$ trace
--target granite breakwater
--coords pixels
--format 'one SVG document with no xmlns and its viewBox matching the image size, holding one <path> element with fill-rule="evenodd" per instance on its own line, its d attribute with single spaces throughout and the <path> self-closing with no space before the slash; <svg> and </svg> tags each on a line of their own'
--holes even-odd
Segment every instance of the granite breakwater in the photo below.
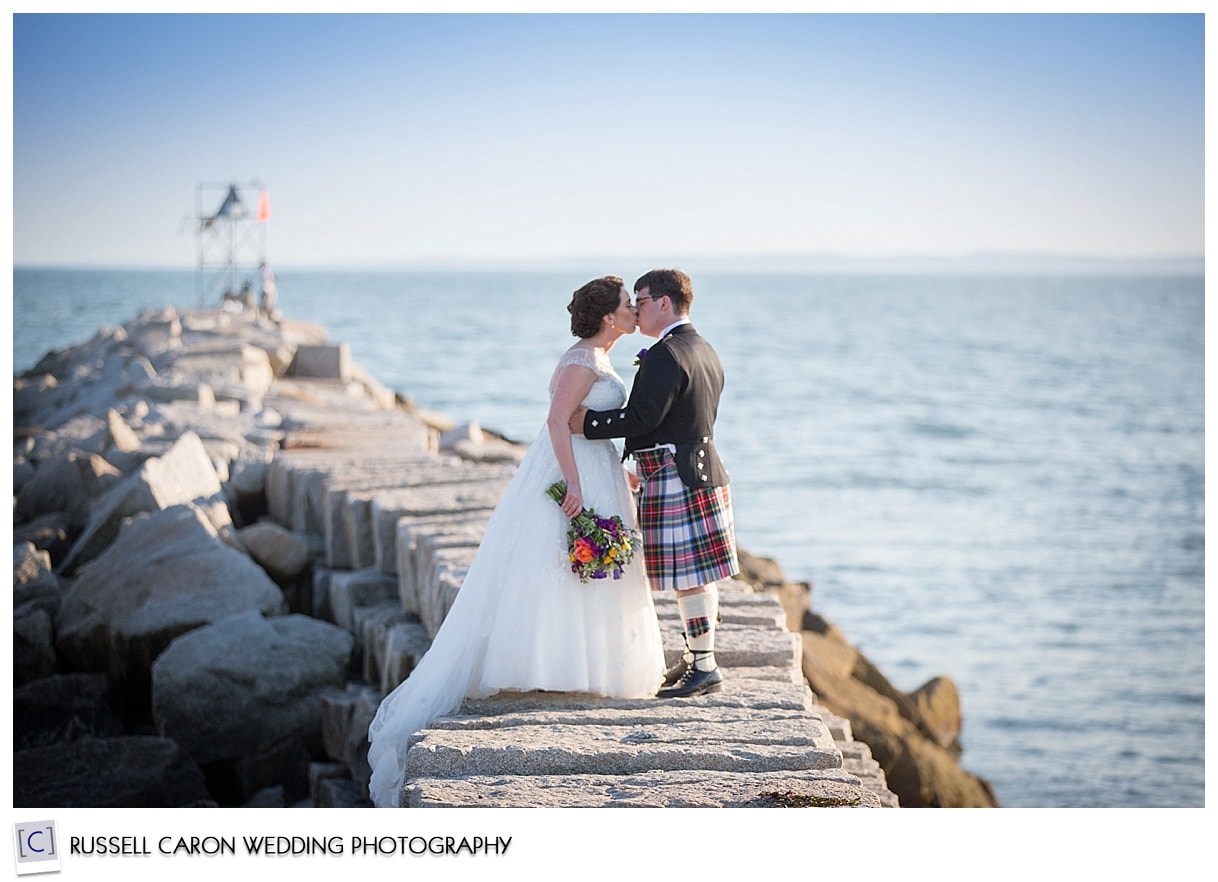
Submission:
<svg viewBox="0 0 1218 882">
<path fill-rule="evenodd" d="M 366 728 L 381 696 L 410 674 L 451 605 L 485 523 L 524 450 L 473 425 L 453 426 L 381 387 L 322 328 L 244 311 L 148 311 L 79 345 L 51 353 L 14 382 L 14 797 L 16 806 L 366 806 Z M 513 693 L 473 702 L 415 735 L 401 804 L 413 806 L 839 806 L 996 805 L 990 787 L 958 766 L 960 711 L 953 684 L 940 677 L 909 695 L 896 690 L 831 624 L 808 610 L 811 586 L 787 582 L 777 563 L 746 554 L 743 578 L 724 583 L 719 657 L 730 677 L 724 692 L 687 701 L 616 701 L 569 694 Z M 674 604 L 657 599 L 667 653 L 673 661 L 682 648 Z"/>
</svg>

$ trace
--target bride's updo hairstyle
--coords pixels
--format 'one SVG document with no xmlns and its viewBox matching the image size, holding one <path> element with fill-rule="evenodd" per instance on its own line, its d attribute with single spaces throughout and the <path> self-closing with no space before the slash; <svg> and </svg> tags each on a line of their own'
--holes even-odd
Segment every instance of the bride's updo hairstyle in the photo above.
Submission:
<svg viewBox="0 0 1218 882">
<path fill-rule="evenodd" d="M 594 336 L 601 331 L 603 317 L 615 312 L 621 305 L 621 292 L 624 286 L 623 280 L 615 276 L 606 276 L 589 282 L 574 292 L 571 302 L 567 308 L 571 316 L 571 333 L 584 340 Z"/>
</svg>

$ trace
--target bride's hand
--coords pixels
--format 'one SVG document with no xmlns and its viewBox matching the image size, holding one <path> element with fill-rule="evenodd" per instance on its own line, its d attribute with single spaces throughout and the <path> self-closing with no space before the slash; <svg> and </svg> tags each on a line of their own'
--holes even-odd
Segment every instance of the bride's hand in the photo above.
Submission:
<svg viewBox="0 0 1218 882">
<path fill-rule="evenodd" d="M 624 469 L 627 479 L 629 487 L 632 492 L 637 492 L 642 484 L 641 478 L 633 471 L 628 469 Z"/>
<path fill-rule="evenodd" d="M 583 509 L 583 500 L 581 490 L 577 487 L 572 488 L 570 485 L 561 505 L 562 512 L 569 518 L 575 518 Z"/>
</svg>

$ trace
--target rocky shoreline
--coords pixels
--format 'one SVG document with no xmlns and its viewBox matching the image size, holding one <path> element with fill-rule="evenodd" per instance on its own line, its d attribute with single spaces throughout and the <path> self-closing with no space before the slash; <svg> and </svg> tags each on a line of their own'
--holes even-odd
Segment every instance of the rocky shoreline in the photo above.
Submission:
<svg viewBox="0 0 1218 882">
<path fill-rule="evenodd" d="M 473 425 L 450 426 L 441 415 L 421 413 L 375 381 L 318 327 L 249 313 L 164 309 L 146 312 L 79 345 L 51 353 L 14 382 L 14 799 L 16 806 L 362 806 L 367 804 L 366 725 L 380 697 L 409 674 L 448 610 L 485 522 L 524 450 Z M 959 766 L 960 707 L 954 684 L 939 677 L 909 695 L 898 690 L 825 619 L 808 610 L 811 586 L 788 582 L 777 563 L 745 554 L 744 578 L 725 586 L 725 663 L 736 667 L 724 699 L 686 706 L 688 711 L 748 747 L 740 755 L 777 757 L 724 769 L 725 748 L 696 762 L 661 748 L 676 720 L 660 701 L 631 706 L 531 693 L 477 703 L 419 735 L 419 772 L 402 800 L 417 805 L 613 804 L 997 806 L 991 787 Z M 512 776 L 522 744 L 537 725 L 569 733 L 542 771 L 531 758 L 527 780 Z M 675 620 L 658 601 L 667 652 L 680 652 Z M 485 728 L 507 732 L 503 746 L 492 751 Z M 437 761 L 464 752 L 473 766 Z"/>
</svg>

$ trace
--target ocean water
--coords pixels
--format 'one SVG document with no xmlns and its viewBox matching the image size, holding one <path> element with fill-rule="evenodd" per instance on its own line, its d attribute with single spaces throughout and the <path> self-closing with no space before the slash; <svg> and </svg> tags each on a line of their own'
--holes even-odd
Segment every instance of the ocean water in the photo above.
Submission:
<svg viewBox="0 0 1218 882">
<path fill-rule="evenodd" d="M 796 276 L 699 273 L 689 266 L 695 282 L 694 322 L 722 356 L 727 378 L 716 438 L 731 472 L 740 546 L 778 560 L 790 578 L 813 583 L 812 607 L 831 620 L 901 688 L 910 691 L 936 675 L 949 676 L 961 690 L 964 719 L 962 765 L 992 783 L 1004 807 L 1195 807 L 1204 806 L 1204 487 L 1204 280 L 1200 277 Z M 280 305 L 290 318 L 323 324 L 373 376 L 418 404 L 525 441 L 533 438 L 545 417 L 547 383 L 556 357 L 571 343 L 565 308 L 572 290 L 610 266 L 573 273 L 279 272 Z M 14 273 L 14 372 L 27 370 L 48 350 L 86 341 L 101 325 L 125 322 L 146 306 L 199 306 L 193 272 L 17 269 Z M 611 358 L 629 383 L 635 351 L 650 341 L 634 336 L 620 341 Z"/>
</svg>

